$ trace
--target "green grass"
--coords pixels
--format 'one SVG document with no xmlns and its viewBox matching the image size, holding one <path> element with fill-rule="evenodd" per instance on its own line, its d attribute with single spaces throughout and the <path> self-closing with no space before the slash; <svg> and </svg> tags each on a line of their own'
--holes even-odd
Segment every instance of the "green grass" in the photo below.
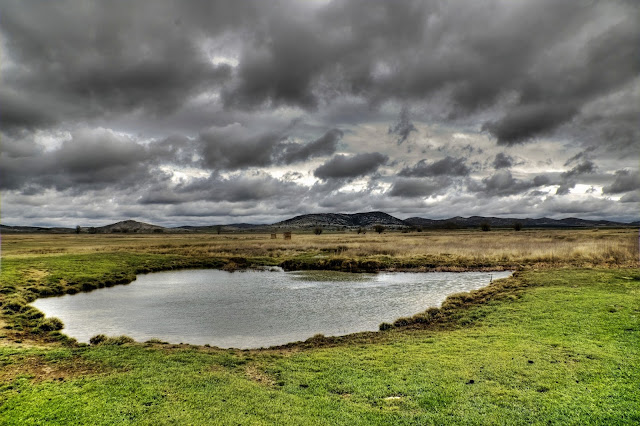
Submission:
<svg viewBox="0 0 640 426">
<path fill-rule="evenodd" d="M 175 345 L 151 344 L 97 345 L 92 347 L 48 345 L 37 347 L 16 345 L 0 346 L 3 380 L 0 389 L 0 422 L 6 424 L 297 424 L 638 424 L 640 420 L 640 274 L 637 269 L 562 269 L 523 272 L 515 279 L 521 284 L 502 297 L 460 307 L 443 322 L 392 329 L 378 334 L 365 334 L 323 343 L 260 351 L 239 351 Z"/>
</svg>

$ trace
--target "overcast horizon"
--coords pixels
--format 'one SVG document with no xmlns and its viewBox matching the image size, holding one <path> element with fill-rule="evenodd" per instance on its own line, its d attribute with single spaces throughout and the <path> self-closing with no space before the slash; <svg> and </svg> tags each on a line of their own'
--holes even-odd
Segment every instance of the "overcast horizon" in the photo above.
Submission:
<svg viewBox="0 0 640 426">
<path fill-rule="evenodd" d="M 100 226 L 127 219 L 167 226 L 239 223 L 269 224 L 306 213 L 347 213 L 382 211 L 402 219 L 414 216 L 436 219 L 464 216 L 579 218 L 631 222 L 640 219 L 640 52 L 640 4 L 632 1 L 377 1 L 75 1 L 5 1 L 0 22 L 0 139 L 1 224 L 31 226 Z"/>
</svg>

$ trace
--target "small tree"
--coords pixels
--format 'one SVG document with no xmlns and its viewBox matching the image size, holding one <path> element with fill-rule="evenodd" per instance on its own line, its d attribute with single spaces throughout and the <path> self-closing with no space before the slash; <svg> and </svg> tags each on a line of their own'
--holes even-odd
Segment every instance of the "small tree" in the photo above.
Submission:
<svg viewBox="0 0 640 426">
<path fill-rule="evenodd" d="M 386 228 L 382 225 L 379 224 L 374 226 L 374 231 L 381 235 L 382 231 L 383 233 L 385 229 Z"/>
<path fill-rule="evenodd" d="M 315 235 L 319 235 L 322 234 L 323 230 L 322 227 L 318 226 L 317 225 L 314 229 L 314 233 Z"/>
<path fill-rule="evenodd" d="M 214 228 L 215 230 L 218 235 L 221 234 L 222 229 L 222 225 L 218 225 Z"/>
<path fill-rule="evenodd" d="M 489 222 L 482 222 L 480 225 L 482 231 L 486 232 L 491 230 L 491 227 Z"/>
<path fill-rule="evenodd" d="M 522 228 L 522 224 L 519 222 L 515 222 L 513 225 L 514 230 L 516 231 L 520 231 Z"/>
<path fill-rule="evenodd" d="M 81 228 L 78 224 L 75 229 L 75 233 L 78 234 L 80 234 L 81 230 Z"/>
</svg>

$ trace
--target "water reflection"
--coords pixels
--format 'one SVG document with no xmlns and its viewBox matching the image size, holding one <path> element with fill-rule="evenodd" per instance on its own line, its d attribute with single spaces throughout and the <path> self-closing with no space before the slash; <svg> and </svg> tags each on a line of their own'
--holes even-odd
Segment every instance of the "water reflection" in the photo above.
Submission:
<svg viewBox="0 0 640 426">
<path fill-rule="evenodd" d="M 130 285 L 102 289 L 92 292 L 38 300 L 32 304 L 49 316 L 59 317 L 65 324 L 64 332 L 82 342 L 97 334 L 117 335 L 126 334 L 139 341 L 156 338 L 173 343 L 209 344 L 221 347 L 252 348 L 276 345 L 309 338 L 315 334 L 335 335 L 377 330 L 380 323 L 415 314 L 433 306 L 439 306 L 449 294 L 480 288 L 489 284 L 490 274 L 478 272 L 452 273 L 400 273 L 354 274 L 322 271 L 318 272 L 247 271 L 231 273 L 219 270 L 182 270 L 141 275 Z M 509 276 L 511 272 L 492 272 L 493 280 Z"/>
</svg>

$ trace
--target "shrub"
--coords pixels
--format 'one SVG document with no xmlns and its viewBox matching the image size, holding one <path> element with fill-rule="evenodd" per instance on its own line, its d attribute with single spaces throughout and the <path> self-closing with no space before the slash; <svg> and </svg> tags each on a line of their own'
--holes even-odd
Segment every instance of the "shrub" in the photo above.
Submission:
<svg viewBox="0 0 640 426">
<path fill-rule="evenodd" d="M 393 326 L 398 327 L 404 327 L 411 324 L 411 319 L 409 318 L 400 318 L 396 320 L 395 320 L 393 324 Z"/>
<path fill-rule="evenodd" d="M 379 325 L 379 330 L 381 331 L 385 331 L 390 329 L 393 328 L 393 325 L 389 323 L 385 322 L 384 322 Z"/>
<path fill-rule="evenodd" d="M 379 225 L 379 224 L 374 226 L 374 231 L 380 234 L 383 232 L 384 232 L 385 228 L 383 225 Z"/>
<path fill-rule="evenodd" d="M 129 343 L 134 343 L 135 341 L 134 339 L 128 336 L 124 335 L 113 337 L 108 337 L 103 334 L 99 334 L 90 338 L 90 345 L 97 345 L 101 344 L 106 345 L 121 345 Z"/>
<path fill-rule="evenodd" d="M 52 317 L 54 318 L 46 318 L 40 321 L 39 326 L 38 324 L 38 329 L 42 331 L 52 331 L 61 330 L 64 326 L 63 322 L 58 318 Z"/>
<path fill-rule="evenodd" d="M 105 342 L 106 344 L 117 345 L 121 345 L 129 343 L 134 343 L 135 341 L 134 339 L 130 337 L 125 335 L 120 336 L 107 338 Z"/>
<path fill-rule="evenodd" d="M 492 230 L 489 222 L 482 222 L 480 225 L 481 230 L 485 232 Z"/>
<path fill-rule="evenodd" d="M 516 231 L 520 231 L 522 228 L 522 224 L 519 222 L 515 222 L 513 225 L 514 230 Z"/>
<path fill-rule="evenodd" d="M 89 341 L 91 345 L 97 345 L 107 340 L 107 336 L 106 336 L 103 334 L 99 334 L 92 337 L 91 337 Z"/>
<path fill-rule="evenodd" d="M 319 227 L 315 227 L 313 232 L 314 232 L 315 235 L 319 235 L 322 234 L 323 230 L 322 228 L 318 226 Z"/>
</svg>

